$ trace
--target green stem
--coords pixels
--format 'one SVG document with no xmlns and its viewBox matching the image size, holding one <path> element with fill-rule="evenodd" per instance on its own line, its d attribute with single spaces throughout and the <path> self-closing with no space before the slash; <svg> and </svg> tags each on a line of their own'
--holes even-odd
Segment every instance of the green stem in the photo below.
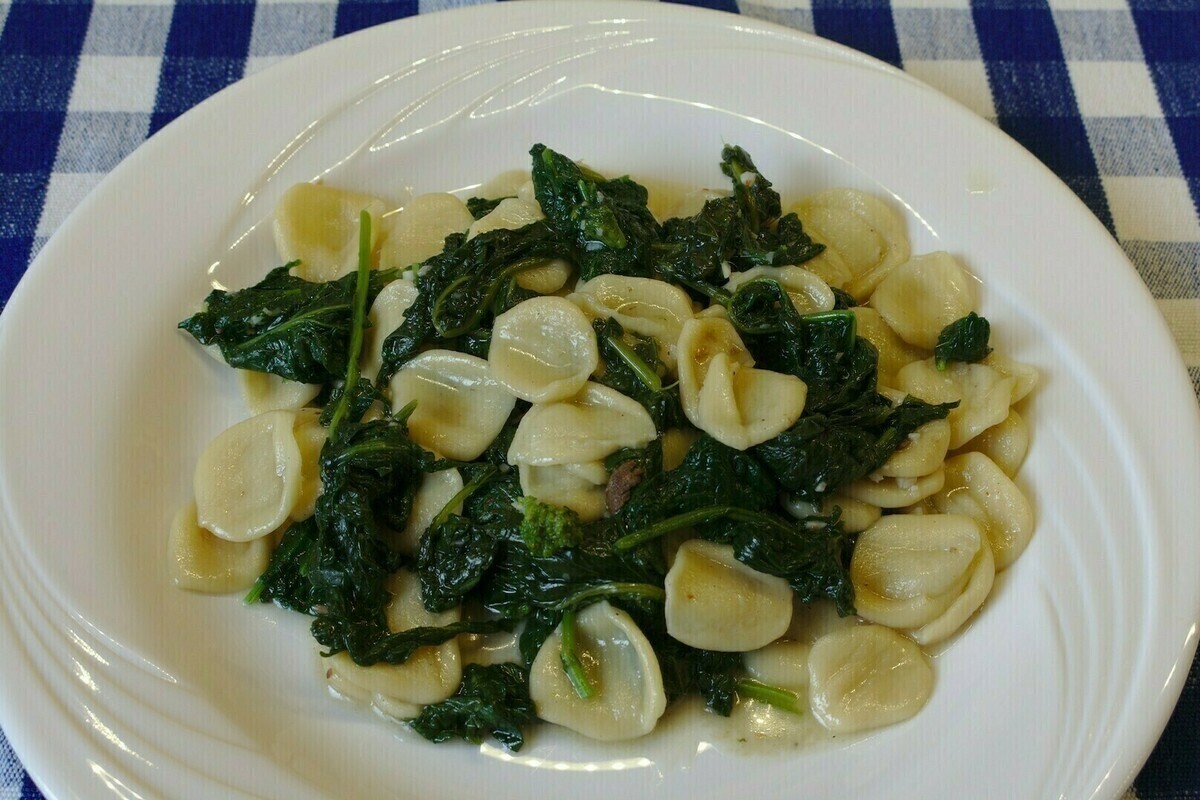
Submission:
<svg viewBox="0 0 1200 800">
<path fill-rule="evenodd" d="M 766 703 L 785 711 L 796 714 L 804 714 L 807 710 L 807 703 L 801 703 L 800 696 L 796 693 L 783 688 L 766 684 L 750 679 L 742 679 L 736 682 L 735 689 L 740 696 Z"/>
<path fill-rule="evenodd" d="M 678 529 L 689 527 L 718 518 L 724 518 L 769 525 L 791 532 L 791 528 L 770 515 L 760 513 L 730 505 L 715 505 L 698 508 L 665 519 L 615 540 L 614 547 L 618 550 L 630 550 Z"/>
<path fill-rule="evenodd" d="M 328 437 L 330 441 L 334 440 L 336 431 L 351 405 L 350 400 L 360 377 L 358 360 L 362 349 L 364 324 L 370 284 L 371 228 L 371 218 L 367 211 L 360 211 L 359 229 L 359 247 L 352 327 L 349 348 L 347 374 L 343 391 L 330 422 Z"/>
<path fill-rule="evenodd" d="M 515 261 L 493 278 L 481 300 L 466 320 L 453 327 L 449 327 L 443 319 L 443 307 L 450 297 L 464 285 L 472 281 L 472 276 L 462 276 L 449 284 L 436 298 L 431 314 L 433 325 L 439 336 L 443 338 L 452 338 L 464 335 L 477 327 L 486 309 L 490 308 L 502 284 L 507 280 L 522 272 L 545 264 L 548 259 L 541 257 L 527 257 Z"/>
<path fill-rule="evenodd" d="M 495 476 L 498 472 L 498 468 L 493 465 L 488 465 L 463 486 L 437 514 L 430 523 L 429 528 L 431 529 L 443 523 L 454 513 L 453 509 L 465 501 L 481 487 Z"/>
<path fill-rule="evenodd" d="M 661 588 L 652 584 L 629 582 L 605 582 L 588 586 L 554 605 L 552 609 L 556 611 L 573 610 L 585 602 L 597 598 L 621 595 L 632 595 L 661 602 L 665 600 L 665 591 Z"/>
<path fill-rule="evenodd" d="M 587 677 L 586 671 L 576 652 L 576 613 L 573 608 L 565 612 L 561 624 L 561 636 L 560 661 L 563 669 L 576 694 L 582 699 L 587 700 L 592 698 L 595 694 L 595 689 Z"/>
<path fill-rule="evenodd" d="M 624 362 L 630 367 L 641 382 L 651 391 L 657 393 L 662 391 L 663 387 L 660 376 L 620 337 L 612 336 L 607 336 L 606 340 L 613 347 Z"/>
</svg>

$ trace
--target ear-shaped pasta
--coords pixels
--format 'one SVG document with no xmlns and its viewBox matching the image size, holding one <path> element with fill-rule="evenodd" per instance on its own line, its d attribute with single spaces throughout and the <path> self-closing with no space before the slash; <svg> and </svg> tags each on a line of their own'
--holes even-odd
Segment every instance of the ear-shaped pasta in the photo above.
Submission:
<svg viewBox="0 0 1200 800">
<path fill-rule="evenodd" d="M 934 504 L 942 514 L 962 514 L 973 518 L 985 531 L 993 552 L 997 571 L 1005 569 L 1021 554 L 1030 541 L 1034 525 L 1032 508 L 1024 495 L 1011 479 L 990 459 L 982 453 L 968 452 L 946 460 L 946 485 L 933 498 Z"/>
<path fill-rule="evenodd" d="M 600 461 L 617 450 L 627 447 L 643 447 L 658 434 L 645 406 L 607 386 L 588 382 L 580 393 L 568 400 L 534 405 L 521 419 L 507 455 L 508 463 L 542 466 Z"/>
<path fill-rule="evenodd" d="M 576 513 L 582 522 L 590 522 L 602 517 L 606 509 L 606 488 L 608 473 L 601 461 L 582 464 L 559 464 L 544 466 L 518 465 L 520 483 L 523 495 L 533 497 L 545 503 L 569 508 Z"/>
<path fill-rule="evenodd" d="M 170 573 L 175 585 L 184 590 L 215 594 L 247 590 L 266 569 L 270 560 L 272 548 L 270 536 L 243 542 L 232 542 L 218 537 L 198 524 L 195 503 L 189 503 L 175 517 L 170 528 L 167 549 L 170 561 Z"/>
<path fill-rule="evenodd" d="M 984 364 L 952 362 L 943 370 L 938 370 L 932 358 L 906 365 L 896 376 L 898 389 L 931 403 L 959 402 L 959 406 L 951 410 L 947 418 L 951 427 L 950 450 L 956 450 L 985 430 L 1003 421 L 1009 412 L 1015 380 Z"/>
<path fill-rule="evenodd" d="M 852 627 L 862 624 L 857 616 L 844 616 L 839 615 L 836 605 L 832 600 L 821 599 L 808 603 L 802 603 L 797 599 L 794 603 L 793 618 L 784 639 L 812 644 L 820 638 L 830 633 Z"/>
<path fill-rule="evenodd" d="M 978 308 L 977 282 L 954 257 L 942 251 L 914 257 L 895 267 L 878 285 L 871 297 L 870 303 L 899 337 L 910 344 L 929 350 L 933 349 L 943 328 Z"/>
<path fill-rule="evenodd" d="M 424 261 L 443 252 L 445 238 L 451 234 L 467 231 L 474 221 L 464 202 L 453 195 L 445 193 L 432 193 L 416 196 L 402 209 L 384 218 L 384 233 L 380 248 L 380 265 L 385 268 L 404 268 Z"/>
<path fill-rule="evenodd" d="M 1005 376 L 1013 378 L 1014 382 L 1011 403 L 1016 404 L 1026 397 L 1036 386 L 1040 379 L 1039 371 L 1033 366 L 1015 361 L 994 351 L 981 362 Z"/>
<path fill-rule="evenodd" d="M 416 554 L 422 534 L 426 531 L 433 520 L 463 488 L 464 483 L 458 469 L 449 469 L 425 474 L 415 496 L 406 527 L 399 535 L 395 549 L 406 555 Z M 462 512 L 461 503 L 451 511 L 457 514 Z"/>
<path fill-rule="evenodd" d="M 418 716 L 421 705 L 439 702 L 453 695 L 461 683 L 462 667 L 458 642 L 455 638 L 440 645 L 420 648 L 403 664 L 378 663 L 367 667 L 357 666 L 345 651 L 329 658 L 326 676 L 331 689 L 339 694 L 360 702 L 367 702 L 384 714 L 401 720 Z M 393 632 L 402 632 L 419 627 L 439 627 L 458 622 L 462 616 L 458 608 L 436 614 L 426 611 L 420 600 L 420 579 L 409 570 L 402 570 L 390 578 L 386 589 L 393 595 L 386 609 L 388 628 Z"/>
<path fill-rule="evenodd" d="M 567 678 L 561 662 L 562 639 L 561 626 L 546 639 L 531 666 L 529 691 L 539 717 L 597 740 L 612 741 L 635 738 L 651 732 L 666 709 L 666 698 L 660 667 L 652 646 L 628 614 L 604 601 L 588 607 L 577 615 L 575 637 L 576 651 L 596 694 L 585 701 L 579 697 Z"/>
<path fill-rule="evenodd" d="M 483 217 L 471 223 L 468 233 L 469 239 L 490 231 L 500 229 L 515 230 L 545 218 L 537 201 L 525 200 L 515 197 L 503 199 L 493 210 Z"/>
<path fill-rule="evenodd" d="M 947 611 L 968 584 L 972 571 L 979 563 L 978 555 L 985 535 L 972 518 L 962 515 L 934 515 L 892 515 L 885 517 L 860 535 L 851 559 L 850 576 L 854 588 L 856 610 L 863 619 L 895 628 L 918 628 L 931 622 Z"/>
<path fill-rule="evenodd" d="M 878 470 L 883 477 L 898 478 L 918 478 L 932 473 L 942 466 L 948 450 L 951 436 L 950 424 L 946 419 L 930 421 L 912 432 L 900 446 Z"/>
<path fill-rule="evenodd" d="M 494 322 L 488 357 L 494 377 L 517 397 L 531 402 L 542 403 L 568 399 L 578 393 L 599 364 L 599 353 L 595 334 L 587 318 L 574 304 L 563 298 L 552 296 L 542 296 L 523 301 L 497 317 Z"/>
<path fill-rule="evenodd" d="M 393 281 L 385 286 L 376 297 L 369 311 L 370 327 L 365 328 L 360 371 L 362 376 L 372 381 L 376 379 L 382 366 L 382 348 L 387 337 L 403 323 L 406 313 L 418 297 L 418 289 L 412 280 L 406 278 Z"/>
<path fill-rule="evenodd" d="M 420 354 L 405 364 L 391 380 L 392 406 L 398 411 L 414 400 L 418 403 L 408 421 L 409 436 L 423 447 L 454 460 L 470 461 L 476 459 L 491 443 L 502 429 L 515 405 L 515 397 L 493 377 L 488 361 L 467 354 L 442 350 L 429 350 Z"/>
<path fill-rule="evenodd" d="M 849 733 L 890 725 L 912 717 L 925 705 L 932 691 L 933 673 L 927 658 L 916 644 L 892 630 L 878 625 L 864 625 L 835 632 L 817 640 L 809 654 L 809 699 L 812 712 L 825 728 L 836 733 Z"/>
<path fill-rule="evenodd" d="M 236 369 L 236 373 L 247 408 L 253 416 L 273 410 L 294 410 L 302 408 L 318 396 L 322 387 L 318 384 L 305 384 L 289 380 L 276 375 L 250 370 Z"/>
<path fill-rule="evenodd" d="M 1011 409 L 1007 417 L 1000 423 L 988 429 L 967 443 L 964 450 L 978 452 L 987 456 L 1011 478 L 1016 475 L 1028 451 L 1030 436 L 1029 426 L 1015 409 Z"/>
<path fill-rule="evenodd" d="M 912 346 L 899 337 L 887 324 L 875 309 L 865 306 L 857 306 L 849 310 L 856 316 L 857 334 L 875 346 L 878 352 L 878 383 L 884 387 L 896 387 L 896 374 L 906 365 L 929 357 L 929 351 Z"/>
<path fill-rule="evenodd" d="M 562 289 L 573 274 L 573 268 L 567 261 L 560 259 L 547 259 L 542 264 L 522 270 L 516 276 L 516 282 L 520 287 L 539 294 L 546 295 L 558 292 Z"/>
<path fill-rule="evenodd" d="M 917 629 L 907 632 L 919 644 L 927 646 L 938 643 L 955 633 L 980 607 L 990 592 L 994 583 L 995 566 L 991 548 L 985 535 L 981 541 L 981 546 L 975 561 L 970 568 L 970 578 L 961 593 L 941 615 Z"/>
<path fill-rule="evenodd" d="M 686 416 L 695 426 L 730 447 L 741 450 L 775 437 L 796 422 L 803 410 L 807 392 L 806 384 L 794 376 L 753 368 L 753 360 L 731 323 L 721 318 L 694 318 L 684 323 L 677 346 L 678 368 L 681 403 Z"/>
<path fill-rule="evenodd" d="M 835 304 L 835 297 L 828 284 L 817 275 L 809 270 L 796 266 L 789 265 L 781 267 L 758 266 L 742 272 L 734 272 L 724 286 L 730 293 L 746 282 L 760 278 L 775 280 L 788 295 L 799 314 L 805 314 L 831 310 Z"/>
<path fill-rule="evenodd" d="M 830 189 L 802 201 L 794 209 L 803 222 L 804 227 L 814 240 L 826 245 L 827 251 L 805 265 L 824 276 L 822 270 L 832 267 L 834 271 L 839 271 L 835 265 L 840 262 L 851 276 L 842 287 L 862 303 L 892 268 L 908 260 L 911 252 L 903 219 L 879 198 L 851 189 Z"/>
<path fill-rule="evenodd" d="M 218 536 L 233 542 L 249 541 L 274 531 L 288 518 L 299 497 L 302 477 L 301 453 L 293 431 L 297 415 L 290 411 L 270 411 L 237 424 L 217 436 L 206 448 L 198 460 L 193 482 L 199 524 Z"/>
<path fill-rule="evenodd" d="M 835 507 L 841 510 L 840 520 L 846 533 L 856 533 L 866 530 L 880 518 L 882 512 L 881 507 L 843 495 L 836 494 L 825 497 L 817 504 L 802 500 L 794 495 L 788 495 L 782 498 L 782 505 L 793 516 L 799 520 L 811 516 L 829 516 Z"/>
<path fill-rule="evenodd" d="M 693 444 L 701 438 L 700 432 L 690 427 L 683 428 L 671 428 L 663 432 L 661 437 L 663 470 L 668 471 L 673 470 L 683 462 L 687 452 Z"/>
<path fill-rule="evenodd" d="M 605 274 L 578 284 L 568 299 L 577 304 L 589 316 L 615 319 L 625 330 L 644 336 L 654 337 L 664 347 L 672 347 L 679 337 L 683 323 L 693 317 L 692 303 L 686 292 L 674 285 L 654 279 Z"/>
<path fill-rule="evenodd" d="M 315 409 L 303 409 L 297 413 L 295 425 L 293 431 L 301 455 L 301 477 L 299 493 L 290 515 L 293 521 L 300 521 L 312 516 L 315 511 L 315 504 L 323 488 L 320 474 L 319 461 L 320 452 L 328 438 L 328 430 L 320 424 L 320 412 Z"/>
<path fill-rule="evenodd" d="M 808 668 L 808 657 L 811 650 L 811 643 L 786 640 L 771 643 L 760 649 L 744 653 L 743 658 L 743 665 L 752 678 L 772 686 L 777 686 L 806 695 L 809 683 Z"/>
<path fill-rule="evenodd" d="M 886 478 L 876 475 L 858 480 L 841 490 L 845 496 L 873 505 L 890 509 L 907 507 L 931 496 L 943 487 L 945 479 L 944 469 L 940 466 L 933 472 L 917 478 Z"/>
<path fill-rule="evenodd" d="M 274 233 L 276 248 L 281 259 L 286 262 L 297 260 L 302 262 L 292 270 L 297 276 L 310 281 L 329 281 L 353 271 L 357 267 L 359 247 L 359 216 L 366 209 L 371 217 L 372 251 L 378 241 L 385 204 L 377 198 L 341 190 L 318 184 L 300 183 L 286 190 L 275 210 Z"/>
<path fill-rule="evenodd" d="M 667 631 L 675 639 L 695 648 L 726 652 L 743 652 L 760 648 L 780 637 L 788 628 L 792 614 L 792 591 L 786 580 L 759 572 L 737 560 L 731 546 L 693 538 L 680 545 L 664 583 L 666 592 L 665 613 Z"/>
</svg>

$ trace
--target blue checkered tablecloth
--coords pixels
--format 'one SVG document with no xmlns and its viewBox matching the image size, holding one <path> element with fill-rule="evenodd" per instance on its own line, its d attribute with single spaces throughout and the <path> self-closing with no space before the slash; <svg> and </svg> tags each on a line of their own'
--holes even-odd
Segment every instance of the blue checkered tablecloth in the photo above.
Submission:
<svg viewBox="0 0 1200 800">
<path fill-rule="evenodd" d="M 693 4 L 736 12 L 819 34 L 896 65 L 961 102 L 1018 140 L 1067 183 L 1117 238 L 1159 303 L 1200 392 L 1200 0 L 890 0 L 695 0 Z M 471 0 L 70 0 L 61 2 L 0 0 L 0 308 L 43 243 L 90 190 L 151 134 L 220 88 L 291 54 L 359 29 L 394 19 L 475 3 Z M 1176 713 L 1133 789 L 1142 800 L 1200 800 L 1200 667 L 1194 664 Z M 42 797 L 0 733 L 0 800 Z"/>
</svg>

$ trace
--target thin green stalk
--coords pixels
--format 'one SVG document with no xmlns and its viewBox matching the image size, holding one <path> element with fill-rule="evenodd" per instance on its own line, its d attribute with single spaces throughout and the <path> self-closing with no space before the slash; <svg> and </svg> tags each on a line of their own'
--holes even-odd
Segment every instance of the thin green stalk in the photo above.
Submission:
<svg viewBox="0 0 1200 800">
<path fill-rule="evenodd" d="M 560 661 L 563 669 L 568 679 L 578 696 L 585 700 L 591 699 L 595 694 L 595 688 L 588 679 L 585 669 L 576 652 L 576 613 L 574 609 L 570 609 L 565 612 L 561 624 L 561 636 Z"/>
<path fill-rule="evenodd" d="M 724 518 L 770 525 L 791 530 L 785 523 L 780 522 L 773 516 L 729 505 L 714 505 L 691 510 L 665 519 L 615 540 L 614 547 L 618 550 L 630 550 L 678 529 L 689 527 L 718 518 Z"/>
<path fill-rule="evenodd" d="M 807 712 L 807 703 L 801 703 L 800 696 L 796 693 L 783 688 L 766 684 L 750 679 L 742 679 L 736 682 L 735 689 L 740 696 L 766 703 L 785 711 L 796 714 L 803 714 Z"/>
<path fill-rule="evenodd" d="M 660 376 L 620 337 L 608 336 L 606 338 L 624 362 L 630 367 L 641 382 L 651 391 L 656 393 L 662 391 L 663 387 Z"/>
<path fill-rule="evenodd" d="M 498 468 L 493 465 L 488 465 L 477 474 L 456 493 L 437 514 L 430 523 L 429 528 L 433 528 L 441 524 L 454 513 L 453 509 L 465 501 L 481 487 L 493 478 L 498 472 Z"/>
<path fill-rule="evenodd" d="M 591 585 L 568 597 L 551 608 L 556 611 L 572 610 L 577 608 L 584 602 L 598 598 L 620 595 L 632 595 L 647 599 L 661 602 L 665 600 L 665 592 L 662 588 L 652 584 L 629 582 L 605 582 Z"/>
<path fill-rule="evenodd" d="M 330 441 L 334 440 L 337 428 L 350 407 L 351 396 L 357 385 L 360 375 L 358 362 L 363 342 L 363 333 L 370 282 L 371 230 L 371 220 L 368 211 L 362 210 L 360 215 L 357 275 L 346 381 L 342 393 L 330 422 L 328 437 Z"/>
</svg>

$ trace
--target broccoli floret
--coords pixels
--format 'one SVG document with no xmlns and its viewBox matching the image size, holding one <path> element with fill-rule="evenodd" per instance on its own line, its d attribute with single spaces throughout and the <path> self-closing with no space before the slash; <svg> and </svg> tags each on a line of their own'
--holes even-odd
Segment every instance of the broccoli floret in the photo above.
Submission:
<svg viewBox="0 0 1200 800">
<path fill-rule="evenodd" d="M 562 550 L 579 544 L 582 538 L 582 525 L 576 513 L 568 508 L 544 503 L 532 497 L 526 496 L 521 499 L 524 516 L 519 531 L 521 537 L 528 548 L 536 557 L 549 557 Z"/>
</svg>

